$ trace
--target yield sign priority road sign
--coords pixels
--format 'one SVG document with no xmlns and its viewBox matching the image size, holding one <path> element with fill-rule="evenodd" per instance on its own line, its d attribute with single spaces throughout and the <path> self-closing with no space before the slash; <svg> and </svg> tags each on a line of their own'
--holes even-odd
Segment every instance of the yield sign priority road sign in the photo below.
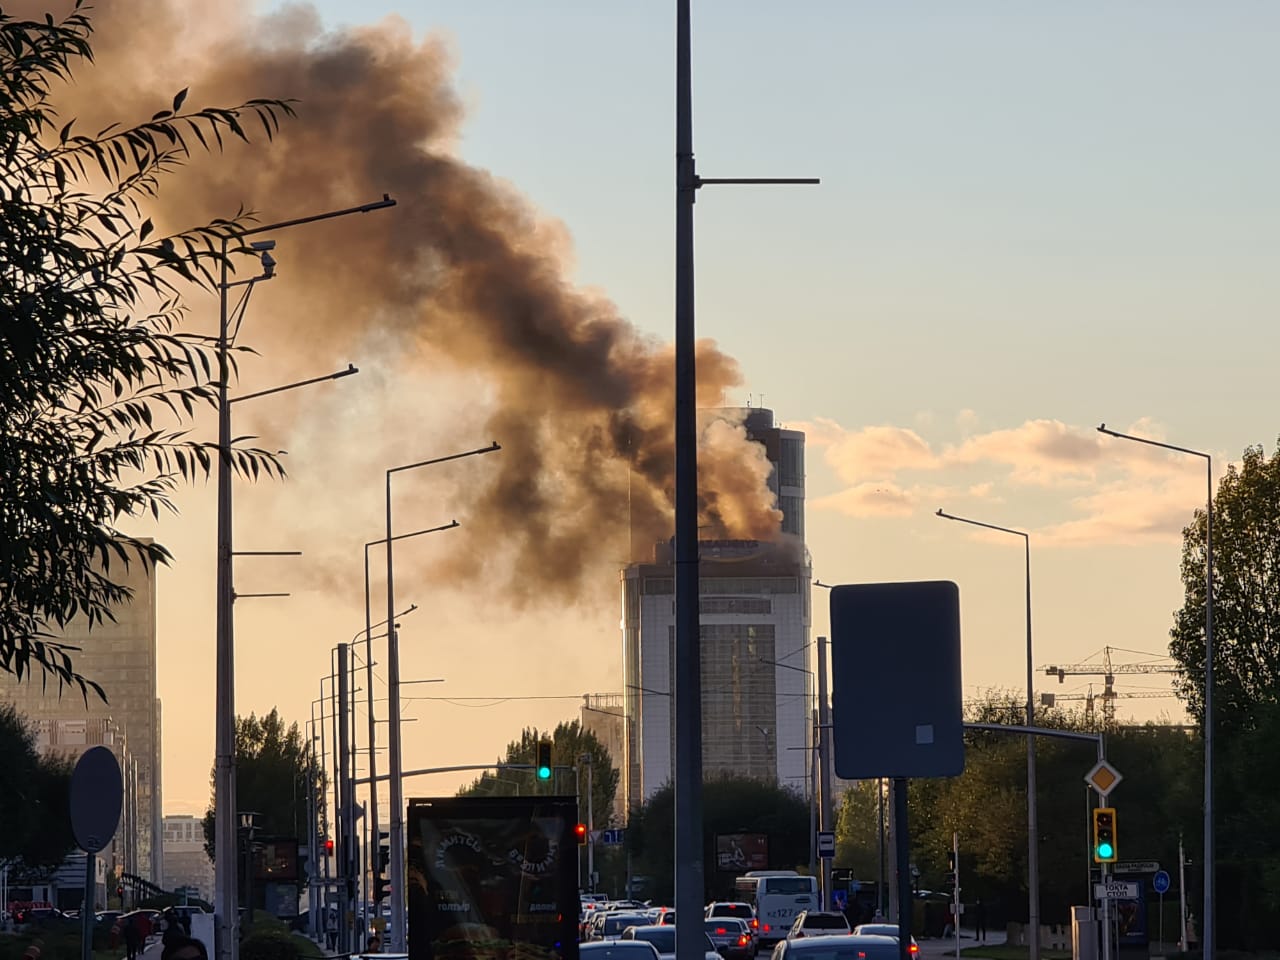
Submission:
<svg viewBox="0 0 1280 960">
<path fill-rule="evenodd" d="M 1085 777 L 1085 781 L 1105 800 L 1108 795 L 1123 778 L 1119 771 L 1104 760 L 1100 760 Z"/>
</svg>

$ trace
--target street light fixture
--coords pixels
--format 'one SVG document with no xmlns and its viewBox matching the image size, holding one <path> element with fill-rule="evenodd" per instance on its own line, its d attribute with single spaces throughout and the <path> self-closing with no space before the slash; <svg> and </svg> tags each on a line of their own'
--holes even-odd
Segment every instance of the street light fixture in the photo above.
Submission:
<svg viewBox="0 0 1280 960">
<path fill-rule="evenodd" d="M 1029 921 L 1030 935 L 1028 939 L 1030 960 L 1040 960 L 1040 940 L 1039 877 L 1036 757 L 1036 741 L 1034 733 L 1027 733 L 1027 790 Z M 1023 538 L 1025 561 L 1025 608 L 1027 696 L 1026 705 L 1027 727 L 1034 727 L 1033 655 L 1030 558 L 1029 545 L 1029 533 L 1022 531 L 949 514 L 938 508 L 935 514 L 939 517 Z"/>
<path fill-rule="evenodd" d="M 1204 747 L 1204 854 L 1203 913 L 1201 937 L 1204 960 L 1212 960 L 1215 950 L 1215 867 L 1216 863 L 1214 805 L 1214 746 L 1212 712 L 1214 686 L 1213 579 L 1213 545 L 1212 541 L 1213 493 L 1212 454 L 1112 430 L 1103 423 L 1097 427 L 1098 432 L 1118 438 L 1202 458 L 1206 464 L 1206 528 L 1205 591 L 1206 595 L 1203 729 Z"/>
<path fill-rule="evenodd" d="M 393 548 L 395 539 L 392 521 L 392 478 L 394 474 L 427 466 L 498 451 L 502 448 L 495 440 L 489 446 L 386 469 L 385 486 L 385 539 L 387 567 L 386 582 L 388 634 L 388 734 L 391 814 L 389 832 L 392 903 L 392 951 L 404 953 L 406 944 L 405 910 L 406 904 L 405 870 L 404 815 L 400 721 L 398 631 L 395 625 L 394 602 Z"/>
<path fill-rule="evenodd" d="M 231 511 L 231 423 L 228 390 L 230 377 L 228 291 L 233 284 L 228 279 L 229 242 L 268 232 L 393 206 L 396 201 L 384 194 L 382 200 L 354 207 L 248 228 L 233 225 L 221 238 L 221 263 L 219 289 L 219 332 L 217 342 L 219 372 L 218 401 L 217 542 L 216 607 L 216 661 L 215 852 L 215 950 L 217 960 L 238 960 L 238 926 L 235 805 L 236 789 L 235 767 L 234 652 L 231 570 L 232 540 Z M 275 262 L 266 249 L 259 250 L 263 273 L 260 280 L 274 277 Z M 234 283 L 247 285 L 246 296 L 253 286 L 253 280 Z"/>
</svg>

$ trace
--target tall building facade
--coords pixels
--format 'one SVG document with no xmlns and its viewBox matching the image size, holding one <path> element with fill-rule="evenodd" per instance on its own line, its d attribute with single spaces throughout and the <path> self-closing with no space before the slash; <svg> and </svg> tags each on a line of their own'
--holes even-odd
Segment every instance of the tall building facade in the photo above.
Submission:
<svg viewBox="0 0 1280 960">
<path fill-rule="evenodd" d="M 773 469 L 768 480 L 782 514 L 780 537 L 776 541 L 708 540 L 700 541 L 700 611 L 703 765 L 704 775 L 733 774 L 772 780 L 809 793 L 814 679 L 810 663 L 811 569 L 804 543 L 804 434 L 775 427 L 771 410 L 750 408 L 707 413 L 743 423 L 749 440 L 762 444 Z M 675 734 L 672 674 L 675 640 L 674 545 L 658 544 L 652 563 L 632 563 L 623 572 L 624 705 L 626 745 L 623 791 L 628 807 L 644 802 L 672 778 Z"/>
<path fill-rule="evenodd" d="M 627 753 L 627 722 L 624 712 L 624 697 L 618 694 L 584 694 L 580 715 L 580 724 L 583 730 L 590 731 L 608 752 L 615 769 L 622 773 L 611 809 L 607 811 L 592 811 L 594 818 L 593 829 L 601 829 L 611 824 L 622 824 L 626 822 L 625 764 Z"/>
<path fill-rule="evenodd" d="M 161 762 L 160 706 L 156 683 L 156 607 L 154 570 L 135 557 L 128 566 L 112 566 L 111 577 L 131 589 L 133 599 L 113 611 L 114 618 L 90 628 L 84 617 L 77 617 L 55 638 L 81 649 L 72 656 L 76 671 L 101 685 L 107 702 L 90 691 L 86 700 L 77 688 L 58 689 L 56 681 L 38 673 L 25 675 L 21 682 L 9 673 L 0 674 L 0 694 L 31 722 L 44 749 L 76 755 L 98 742 L 110 745 L 120 760 L 125 787 L 125 806 L 117 836 L 119 867 L 157 883 L 162 879 Z"/>
<path fill-rule="evenodd" d="M 214 868 L 204 845 L 203 819 L 194 816 L 182 815 L 168 815 L 163 818 L 163 848 L 164 874 L 163 886 L 168 890 L 176 890 L 182 887 L 193 888 L 199 897 L 212 901 L 214 897 Z"/>
</svg>

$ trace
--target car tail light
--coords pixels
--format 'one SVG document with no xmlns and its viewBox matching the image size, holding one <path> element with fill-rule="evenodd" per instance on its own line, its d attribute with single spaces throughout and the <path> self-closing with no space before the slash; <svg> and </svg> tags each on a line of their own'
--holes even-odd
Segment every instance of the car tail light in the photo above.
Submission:
<svg viewBox="0 0 1280 960">
<path fill-rule="evenodd" d="M 748 934 L 743 934 L 739 936 L 738 943 L 739 946 L 747 946 L 750 942 L 750 938 Z"/>
<path fill-rule="evenodd" d="M 908 952 L 913 955 L 918 954 L 919 950 L 918 945 L 914 943 L 911 943 L 908 948 Z"/>
<path fill-rule="evenodd" d="M 863 951 L 858 951 L 857 956 L 858 960 L 865 960 L 867 954 Z"/>
<path fill-rule="evenodd" d="M 765 932 L 769 932 L 771 929 L 770 925 L 766 923 L 763 928 Z"/>
<path fill-rule="evenodd" d="M 758 919 L 753 917 L 750 921 L 749 924 L 752 929 L 758 929 L 759 925 Z"/>
<path fill-rule="evenodd" d="M 723 935 L 727 932 L 725 927 L 717 927 L 715 931 L 716 935 Z"/>
</svg>

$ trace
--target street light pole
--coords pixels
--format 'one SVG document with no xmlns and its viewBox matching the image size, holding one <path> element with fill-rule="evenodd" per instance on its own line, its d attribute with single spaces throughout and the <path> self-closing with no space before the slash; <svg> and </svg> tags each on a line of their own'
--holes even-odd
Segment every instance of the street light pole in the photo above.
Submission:
<svg viewBox="0 0 1280 960">
<path fill-rule="evenodd" d="M 386 469 L 385 481 L 385 523 L 388 662 L 387 667 L 388 705 L 388 737 L 390 796 L 389 832 L 392 911 L 392 952 L 404 953 L 406 944 L 405 912 L 406 902 L 405 877 L 404 812 L 400 718 L 398 631 L 395 624 L 393 553 L 394 540 L 392 514 L 392 478 L 394 474 L 418 468 L 501 450 L 500 445 L 495 441 L 485 447 Z"/>
<path fill-rule="evenodd" d="M 369 548 L 385 542 L 381 539 L 365 543 L 364 548 L 365 651 L 368 724 L 368 774 L 372 778 L 369 793 L 368 823 L 372 839 L 366 846 L 365 854 L 373 875 L 379 873 L 377 859 L 381 836 L 379 816 L 376 774 L 376 717 L 374 705 L 371 604 Z M 397 536 L 397 540 L 458 527 L 459 523 L 455 520 L 448 524 Z"/>
<path fill-rule="evenodd" d="M 1202 930 L 1201 943 L 1204 960 L 1212 960 L 1215 952 L 1215 872 L 1214 765 L 1213 706 L 1214 683 L 1213 502 L 1213 480 L 1212 457 L 1209 453 L 1111 430 L 1103 423 L 1096 429 L 1102 434 L 1202 458 L 1206 462 L 1205 623 L 1204 704 L 1203 728 L 1204 750 L 1204 868 Z"/>
<path fill-rule="evenodd" d="M 1030 935 L 1028 939 L 1030 960 L 1040 960 L 1040 933 L 1037 781 L 1036 774 L 1036 739 L 1034 733 L 1027 733 L 1027 789 L 1029 920 Z M 1022 531 L 949 514 L 940 509 L 935 514 L 940 517 L 1023 538 L 1025 561 L 1025 610 L 1027 698 L 1026 703 L 1027 727 L 1034 727 L 1033 655 L 1030 554 L 1029 547 L 1029 533 Z"/>
<path fill-rule="evenodd" d="M 393 206 L 396 202 L 385 194 L 382 200 L 355 207 L 244 229 L 234 225 L 222 238 L 219 291 L 218 384 L 217 554 L 215 618 L 216 623 L 215 790 L 215 949 L 217 960 L 238 960 L 238 890 L 236 864 L 236 795 L 234 678 L 234 644 L 232 614 L 232 576 L 231 423 L 228 393 L 229 379 L 228 243 L 266 232 Z"/>
</svg>

